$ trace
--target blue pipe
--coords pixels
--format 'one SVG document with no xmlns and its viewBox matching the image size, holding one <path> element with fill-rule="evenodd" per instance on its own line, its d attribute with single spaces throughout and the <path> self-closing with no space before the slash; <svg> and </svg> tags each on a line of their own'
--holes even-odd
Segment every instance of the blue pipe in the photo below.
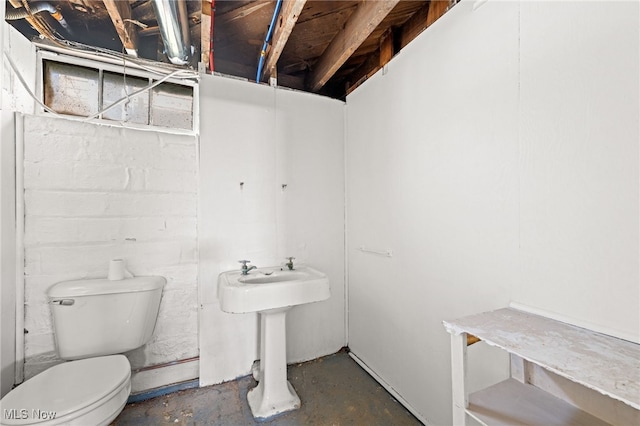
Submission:
<svg viewBox="0 0 640 426">
<path fill-rule="evenodd" d="M 260 83 L 261 79 L 262 69 L 264 65 L 264 61 L 266 56 L 266 50 L 272 36 L 274 25 L 275 27 L 275 22 L 279 13 L 282 2 L 282 0 L 278 0 L 276 4 L 273 16 L 266 36 L 261 50 L 256 78 L 256 83 Z"/>
</svg>

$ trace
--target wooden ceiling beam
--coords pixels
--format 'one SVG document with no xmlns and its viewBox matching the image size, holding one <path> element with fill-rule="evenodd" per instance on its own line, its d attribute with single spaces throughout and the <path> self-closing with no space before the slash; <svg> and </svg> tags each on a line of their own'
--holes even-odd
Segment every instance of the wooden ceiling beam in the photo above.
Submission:
<svg viewBox="0 0 640 426">
<path fill-rule="evenodd" d="M 215 17 L 215 25 L 223 25 L 228 23 L 245 17 L 253 13 L 270 4 L 272 4 L 272 0 L 256 0 L 245 5 Z"/>
<path fill-rule="evenodd" d="M 439 0 L 437 1 L 432 1 L 428 13 L 426 23 L 426 27 L 428 27 L 433 24 L 433 23 L 447 12 L 453 3 L 448 0 Z"/>
<path fill-rule="evenodd" d="M 200 48 L 201 56 L 200 61 L 205 69 L 210 70 L 210 49 L 212 48 L 211 43 L 211 35 L 212 15 L 216 14 L 212 7 L 211 0 L 202 0 L 201 15 L 201 30 L 200 34 L 201 42 L 201 50 Z"/>
<path fill-rule="evenodd" d="M 395 53 L 394 48 L 394 38 L 393 31 L 390 27 L 383 34 L 379 42 L 379 47 L 380 55 L 379 66 L 382 67 L 388 63 L 393 57 Z"/>
<path fill-rule="evenodd" d="M 131 6 L 129 1 L 109 0 L 102 0 L 107 10 L 120 39 L 128 55 L 138 57 L 138 41 L 137 26 L 131 22 L 132 18 Z"/>
<path fill-rule="evenodd" d="M 398 35 L 400 42 L 400 49 L 404 48 L 407 44 L 419 35 L 424 30 L 431 25 L 449 9 L 451 4 L 449 0 L 432 0 L 414 13 L 398 31 Z M 395 44 L 393 39 L 394 35 L 392 30 L 391 32 L 384 33 L 379 42 L 379 48 L 363 65 L 353 72 L 347 84 L 346 94 L 349 94 L 391 60 L 393 56 L 397 53 L 393 48 Z"/>
<path fill-rule="evenodd" d="M 410 19 L 403 25 L 400 36 L 400 48 L 404 48 L 407 44 L 420 34 L 427 26 L 427 17 L 430 9 L 432 9 L 432 4 L 436 2 L 433 0 L 426 4 L 412 15 Z"/>
<path fill-rule="evenodd" d="M 326 83 L 376 28 L 379 24 L 397 4 L 399 0 L 366 0 L 361 3 L 348 20 L 344 28 L 332 41 L 315 65 L 310 76 L 309 87 L 311 91 L 316 92 L 323 87 Z"/>
<path fill-rule="evenodd" d="M 293 29 L 307 0 L 284 0 L 282 9 L 278 18 L 274 31 L 271 46 L 263 70 L 263 76 L 267 73 L 271 74 L 275 68 L 278 60 L 282 53 Z"/>
</svg>

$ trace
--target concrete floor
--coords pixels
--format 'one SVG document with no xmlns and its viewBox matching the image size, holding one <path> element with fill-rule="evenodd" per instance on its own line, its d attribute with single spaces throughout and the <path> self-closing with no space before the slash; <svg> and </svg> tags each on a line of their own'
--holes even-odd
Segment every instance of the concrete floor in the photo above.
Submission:
<svg viewBox="0 0 640 426">
<path fill-rule="evenodd" d="M 247 392 L 257 384 L 251 376 L 218 385 L 180 391 L 141 402 L 129 404 L 114 422 L 112 426 L 139 425 L 233 425 L 357 425 L 421 425 L 419 421 L 400 404 L 343 351 L 336 354 L 288 367 L 288 378 L 300 397 L 302 405 L 300 409 L 279 415 L 269 420 L 258 422 L 254 420 L 246 399 Z"/>
</svg>

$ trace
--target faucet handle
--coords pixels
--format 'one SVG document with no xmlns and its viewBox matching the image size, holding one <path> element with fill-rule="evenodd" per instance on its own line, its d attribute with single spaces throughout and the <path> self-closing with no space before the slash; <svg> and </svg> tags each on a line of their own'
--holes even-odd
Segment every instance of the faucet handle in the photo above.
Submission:
<svg viewBox="0 0 640 426">
<path fill-rule="evenodd" d="M 290 271 L 294 269 L 293 260 L 296 258 L 294 257 L 287 257 L 286 259 L 290 262 L 286 263 L 286 265 Z"/>
<path fill-rule="evenodd" d="M 245 266 L 246 268 L 247 263 L 249 263 L 252 261 L 248 260 L 239 260 L 238 262 L 242 264 L 244 268 Z"/>
</svg>

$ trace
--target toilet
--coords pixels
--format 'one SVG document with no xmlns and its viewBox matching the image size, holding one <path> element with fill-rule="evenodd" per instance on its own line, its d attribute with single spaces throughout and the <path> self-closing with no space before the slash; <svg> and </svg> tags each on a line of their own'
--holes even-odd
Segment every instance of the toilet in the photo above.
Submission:
<svg viewBox="0 0 640 426">
<path fill-rule="evenodd" d="M 166 282 L 163 277 L 134 277 L 115 281 L 104 279 L 66 281 L 54 285 L 48 291 L 55 332 L 56 349 L 60 358 L 69 361 L 54 366 L 24 382 L 6 395 L 0 402 L 0 425 L 36 425 L 41 426 L 66 425 L 108 425 L 123 409 L 129 396 L 131 388 L 131 367 L 127 358 L 120 354 L 144 345 L 151 339 L 155 326 L 163 288 Z"/>
</svg>

